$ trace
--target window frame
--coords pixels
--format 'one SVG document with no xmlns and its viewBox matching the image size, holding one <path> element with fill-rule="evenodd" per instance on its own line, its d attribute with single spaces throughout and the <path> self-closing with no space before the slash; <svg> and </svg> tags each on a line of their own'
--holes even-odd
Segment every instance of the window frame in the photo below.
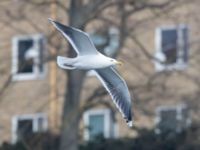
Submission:
<svg viewBox="0 0 200 150">
<path fill-rule="evenodd" d="M 191 121 L 192 123 L 190 116 L 186 117 L 188 118 L 182 118 L 185 116 L 183 116 L 184 114 L 183 113 L 184 109 L 188 109 L 186 104 L 179 104 L 181 105 L 173 106 L 161 106 L 157 107 L 155 112 L 156 118 L 155 116 L 154 122 L 155 126 L 157 126 L 162 120 L 162 119 L 161 115 L 163 111 L 174 111 L 176 112 L 176 116 L 175 116 L 177 121 L 183 121 L 181 120 L 186 119 L 186 122 L 185 127 L 190 127 L 191 125 Z M 162 133 L 161 129 L 160 129 L 156 127 L 155 130 L 155 133 L 158 134 Z M 180 132 L 182 130 L 178 127 L 176 127 L 176 132 Z M 188 114 L 189 116 L 189 111 Z"/>
<path fill-rule="evenodd" d="M 84 140 L 89 141 L 87 140 L 91 140 L 89 136 L 90 135 L 89 132 L 89 128 L 88 130 L 89 124 L 89 117 L 93 115 L 104 115 L 104 132 L 103 134 L 104 138 L 111 138 L 113 136 L 113 138 L 116 138 L 117 136 L 117 132 L 116 132 L 117 127 L 116 123 L 112 121 L 111 115 L 111 111 L 108 109 L 92 109 L 94 110 L 89 110 L 85 112 L 84 113 L 83 117 L 85 129 L 84 130 Z M 112 128 L 113 130 L 113 135 L 112 133 Z"/>
<path fill-rule="evenodd" d="M 42 131 L 46 131 L 48 128 L 48 119 L 46 114 L 42 113 L 39 113 L 35 114 L 28 114 L 16 115 L 12 117 L 12 122 L 11 120 L 12 128 L 12 143 L 16 143 L 18 139 L 17 131 L 18 127 L 18 123 L 20 123 L 17 121 L 24 120 L 32 120 L 33 127 L 32 131 L 33 129 L 33 132 L 39 132 L 39 126 L 38 121 L 41 117 L 44 121 L 42 127 L 43 127 Z"/>
<path fill-rule="evenodd" d="M 33 34 L 29 35 L 22 35 L 14 36 L 12 39 L 12 67 L 11 71 L 12 75 L 12 81 L 30 80 L 43 79 L 45 76 L 47 72 L 47 66 L 44 62 L 42 65 L 43 65 L 43 71 L 41 72 L 39 71 L 39 67 L 35 64 L 33 64 L 33 72 L 29 73 L 17 73 L 19 68 L 18 67 L 19 59 L 18 61 L 18 56 L 19 52 L 18 45 L 20 40 L 33 40 L 33 44 L 35 44 L 37 52 L 41 53 L 40 52 L 39 45 L 39 40 L 41 40 L 42 38 L 43 42 L 44 50 L 42 51 L 43 53 L 43 57 L 45 56 L 46 48 L 46 44 L 47 42 L 45 36 L 42 34 Z M 37 62 L 43 61 L 41 59 L 40 61 L 39 55 L 36 59 Z"/>
<path fill-rule="evenodd" d="M 188 30 L 187 37 L 187 45 L 189 42 L 189 28 L 188 26 L 184 24 L 179 24 L 181 25 L 167 26 L 163 26 L 156 28 L 155 33 L 155 49 L 156 47 L 155 57 L 159 60 L 154 60 L 154 64 L 155 64 L 156 71 L 171 70 L 175 70 L 173 69 L 180 70 L 184 70 L 188 65 L 188 61 L 186 61 L 184 60 L 184 56 L 181 56 L 183 53 L 187 53 L 187 55 L 188 57 L 189 47 L 190 46 L 186 45 L 188 47 L 183 47 L 184 41 L 183 37 L 182 39 L 183 34 L 183 30 L 186 29 Z M 172 64 L 162 64 L 162 61 L 163 57 L 159 56 L 158 58 L 158 55 L 164 55 L 162 51 L 162 32 L 168 30 L 176 30 L 177 34 L 177 56 L 176 58 L 177 62 Z M 184 48 L 186 48 L 186 52 L 184 50 Z M 159 61 L 160 59 L 160 63 Z"/>
</svg>

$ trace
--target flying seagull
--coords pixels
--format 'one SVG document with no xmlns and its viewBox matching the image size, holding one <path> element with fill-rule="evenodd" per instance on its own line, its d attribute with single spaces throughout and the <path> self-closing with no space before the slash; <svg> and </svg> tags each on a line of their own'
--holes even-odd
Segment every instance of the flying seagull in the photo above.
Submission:
<svg viewBox="0 0 200 150">
<path fill-rule="evenodd" d="M 128 126 L 130 127 L 132 126 L 131 103 L 131 98 L 129 93 L 128 88 L 123 78 L 119 75 L 114 67 L 114 66 L 123 64 L 117 60 L 106 56 L 98 52 L 90 38 L 88 34 L 78 29 L 72 27 L 66 26 L 60 23 L 49 18 L 49 21 L 55 26 L 70 43 L 76 52 L 77 53 L 77 57 L 73 58 L 69 58 L 60 56 L 57 57 L 57 63 L 60 68 L 67 69 L 77 69 L 94 70 L 98 78 L 102 83 L 106 90 L 108 91 L 111 96 L 113 101 L 116 105 L 119 110 L 126 121 Z"/>
</svg>

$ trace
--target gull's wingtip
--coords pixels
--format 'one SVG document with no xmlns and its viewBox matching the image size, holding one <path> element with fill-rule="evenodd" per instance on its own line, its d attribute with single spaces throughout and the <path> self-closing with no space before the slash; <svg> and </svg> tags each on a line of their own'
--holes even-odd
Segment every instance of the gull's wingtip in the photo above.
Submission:
<svg viewBox="0 0 200 150">
<path fill-rule="evenodd" d="M 132 121 L 128 121 L 127 124 L 130 128 L 131 127 L 133 126 L 133 122 Z"/>
<path fill-rule="evenodd" d="M 52 18 L 48 18 L 48 21 L 51 23 L 55 23 L 55 22 Z"/>
<path fill-rule="evenodd" d="M 48 21 L 52 22 L 54 20 L 52 18 L 48 18 Z"/>
</svg>

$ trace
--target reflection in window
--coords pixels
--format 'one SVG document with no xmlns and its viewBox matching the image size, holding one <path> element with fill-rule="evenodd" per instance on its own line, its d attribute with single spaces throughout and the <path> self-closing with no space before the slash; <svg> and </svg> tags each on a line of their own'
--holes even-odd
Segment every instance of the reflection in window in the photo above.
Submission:
<svg viewBox="0 0 200 150">
<path fill-rule="evenodd" d="M 104 115 L 102 114 L 98 114 L 100 115 L 91 115 L 89 118 L 89 137 L 90 139 L 94 139 L 99 137 L 103 137 L 104 131 Z"/>
<path fill-rule="evenodd" d="M 29 51 L 33 48 L 33 40 L 20 40 L 18 44 L 18 48 L 19 52 L 18 53 L 18 61 L 19 59 L 18 68 L 18 73 L 29 73 L 33 72 L 33 58 L 30 57 L 29 59 L 28 55 Z"/>
<path fill-rule="evenodd" d="M 28 36 L 17 36 L 13 38 L 13 55 L 12 66 L 13 80 L 25 80 L 36 79 L 44 77 L 45 73 L 44 57 L 45 49 L 45 38 L 41 35 L 32 35 Z"/>
<path fill-rule="evenodd" d="M 95 110 L 89 110 L 85 112 L 84 113 L 84 123 L 85 127 L 84 134 L 84 139 L 87 140 L 94 140 L 98 138 L 114 138 L 117 136 L 116 133 L 116 124 L 113 119 L 111 115 L 111 111 L 108 109 L 97 109 Z"/>
<path fill-rule="evenodd" d="M 176 69 L 183 69 L 187 66 L 188 60 L 188 51 L 189 47 L 188 36 L 188 30 L 187 26 L 183 25 L 178 25 L 180 26 L 170 27 L 161 27 L 156 30 L 156 50 L 155 57 L 160 61 L 155 61 L 155 66 L 157 71 L 167 70 Z"/>
<path fill-rule="evenodd" d="M 33 134 L 33 120 L 31 119 L 27 119 L 23 120 L 19 120 L 18 122 L 17 131 L 18 140 L 22 140 L 27 138 Z"/>
<path fill-rule="evenodd" d="M 157 134 L 173 132 L 181 132 L 183 131 L 191 125 L 191 120 L 189 115 L 189 111 L 186 105 L 184 104 L 180 104 L 182 105 L 172 106 L 159 106 L 156 110 L 156 117 L 155 121 L 156 127 L 155 131 Z"/>
<path fill-rule="evenodd" d="M 47 116 L 43 114 L 34 114 L 30 115 L 24 115 L 14 116 L 12 120 L 12 139 L 13 143 L 30 137 L 34 134 L 33 133 L 39 132 L 43 132 L 47 130 Z"/>
<path fill-rule="evenodd" d="M 177 59 L 177 47 L 178 49 L 176 42 L 177 44 L 177 33 L 176 29 L 171 29 L 173 30 L 164 30 L 162 33 L 162 48 L 161 46 L 162 51 L 165 56 L 165 62 L 163 63 L 167 64 L 171 64 L 176 63 Z"/>
</svg>

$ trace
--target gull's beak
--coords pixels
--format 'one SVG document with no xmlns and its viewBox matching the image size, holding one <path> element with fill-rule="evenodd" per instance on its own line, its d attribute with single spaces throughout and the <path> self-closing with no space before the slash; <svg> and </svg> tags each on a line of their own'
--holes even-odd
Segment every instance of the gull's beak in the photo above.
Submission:
<svg viewBox="0 0 200 150">
<path fill-rule="evenodd" d="M 123 64 L 123 62 L 121 61 L 117 61 L 116 64 L 122 66 Z"/>
</svg>

